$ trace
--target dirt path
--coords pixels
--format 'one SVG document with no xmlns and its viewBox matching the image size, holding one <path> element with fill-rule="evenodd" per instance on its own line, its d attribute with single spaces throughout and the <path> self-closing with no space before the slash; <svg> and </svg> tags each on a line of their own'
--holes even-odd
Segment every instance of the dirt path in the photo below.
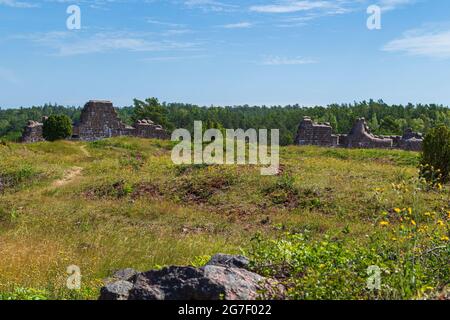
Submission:
<svg viewBox="0 0 450 320">
<path fill-rule="evenodd" d="M 80 148 L 80 149 L 85 156 L 89 157 L 91 156 L 90 152 L 86 149 L 86 145 L 82 145 Z"/>
<path fill-rule="evenodd" d="M 74 180 L 77 176 L 81 175 L 83 168 L 79 167 L 74 167 L 65 172 L 63 178 L 54 182 L 53 185 L 55 187 L 61 187 L 69 183 Z"/>
</svg>

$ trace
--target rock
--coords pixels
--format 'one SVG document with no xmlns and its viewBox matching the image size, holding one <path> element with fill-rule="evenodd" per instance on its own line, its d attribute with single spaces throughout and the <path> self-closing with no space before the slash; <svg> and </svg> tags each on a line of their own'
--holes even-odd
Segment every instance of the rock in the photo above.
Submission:
<svg viewBox="0 0 450 320">
<path fill-rule="evenodd" d="M 212 266 L 210 265 L 203 268 L 206 278 L 212 282 L 223 286 L 224 290 L 221 296 L 226 300 L 256 300 L 258 297 L 258 293 L 262 288 L 263 283 L 265 282 L 265 278 L 257 274 L 244 269 L 236 268 L 228 268 L 217 266 Z"/>
<path fill-rule="evenodd" d="M 266 280 L 261 276 L 244 269 L 208 265 L 202 268 L 184 267 L 173 267 L 165 268 L 159 271 L 151 271 L 139 274 L 133 287 L 130 291 L 129 300 L 218 300 L 222 299 L 229 300 L 253 300 L 258 298 L 258 291 L 262 288 L 261 284 Z"/>
<path fill-rule="evenodd" d="M 133 288 L 133 283 L 127 281 L 121 280 L 114 282 L 106 285 L 106 286 L 101 289 L 99 300 L 128 300 L 130 290 Z"/>
<path fill-rule="evenodd" d="M 249 261 L 246 257 L 237 255 L 217 254 L 216 253 L 206 265 L 221 266 L 223 267 L 238 268 L 248 269 Z"/>
<path fill-rule="evenodd" d="M 157 271 L 151 271 L 138 275 L 134 286 L 130 293 L 130 300 L 212 300 L 217 299 L 224 290 L 222 286 L 212 283 L 209 279 L 205 278 L 203 270 L 191 267 L 170 267 Z"/>
<path fill-rule="evenodd" d="M 261 297 L 260 293 L 269 284 L 270 280 L 248 270 L 249 261 L 245 256 L 218 254 L 211 258 L 207 265 L 201 268 L 172 266 L 167 268 L 140 273 L 133 269 L 126 269 L 116 272 L 112 278 L 115 282 L 106 285 L 101 291 L 100 300 L 223 300 L 255 300 Z"/>
<path fill-rule="evenodd" d="M 116 271 L 112 277 L 113 279 L 118 280 L 122 280 L 132 282 L 134 282 L 136 277 L 137 276 L 139 272 L 134 269 L 130 268 L 125 268 L 127 269 L 124 269 Z"/>
<path fill-rule="evenodd" d="M 152 272 L 138 276 L 136 283 L 130 294 L 130 299 L 170 300 L 218 300 L 222 299 L 229 300 L 247 300 L 256 298 L 259 287 L 258 283 L 262 282 L 263 278 L 255 274 L 243 269 L 222 267 L 209 265 L 203 268 L 197 269 L 189 267 L 173 267 L 161 270 L 162 271 Z"/>
</svg>

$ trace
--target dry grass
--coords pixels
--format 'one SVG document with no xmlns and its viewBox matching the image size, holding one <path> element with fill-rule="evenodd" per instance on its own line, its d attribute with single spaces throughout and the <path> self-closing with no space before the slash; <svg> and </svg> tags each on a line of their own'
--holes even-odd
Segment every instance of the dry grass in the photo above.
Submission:
<svg viewBox="0 0 450 320">
<path fill-rule="evenodd" d="M 443 206 L 443 194 L 423 193 L 414 199 L 406 197 L 400 199 L 394 192 L 386 193 L 382 200 L 375 197 L 374 188 L 386 188 L 391 184 L 416 175 L 417 154 L 399 151 L 339 150 L 305 147 L 283 147 L 281 161 L 285 177 L 293 177 L 286 185 L 282 177 L 261 177 L 258 168 L 247 166 L 194 166 L 181 168 L 173 165 L 170 159 L 170 142 L 143 140 L 132 138 L 119 138 L 89 144 L 70 142 L 40 143 L 29 145 L 8 144 L 0 147 L 0 177 L 6 172 L 11 176 L 28 173 L 0 192 L 0 292 L 8 292 L 17 287 L 31 287 L 46 290 L 51 298 L 96 298 L 102 280 L 119 268 L 130 267 L 142 270 L 170 264 L 190 264 L 196 257 L 222 252 L 235 253 L 246 247 L 254 234 L 258 232 L 275 235 L 287 231 L 294 232 L 309 229 L 314 236 L 346 230 L 348 236 L 363 240 L 373 231 L 374 218 L 383 207 L 408 205 L 413 201 L 416 207 Z M 66 267 L 73 264 L 80 266 L 83 274 L 83 290 L 75 294 L 65 289 Z M 273 193 L 268 194 L 267 189 L 275 193 L 280 202 L 274 202 Z M 283 201 L 288 188 L 288 202 Z"/>
</svg>

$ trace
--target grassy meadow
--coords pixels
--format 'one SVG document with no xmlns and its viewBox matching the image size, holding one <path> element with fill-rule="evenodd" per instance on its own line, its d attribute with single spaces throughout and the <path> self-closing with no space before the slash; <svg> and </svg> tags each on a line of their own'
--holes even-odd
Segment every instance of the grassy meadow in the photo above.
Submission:
<svg viewBox="0 0 450 320">
<path fill-rule="evenodd" d="M 383 273 L 393 275 L 396 264 L 409 263 L 409 253 L 418 260 L 411 267 L 400 268 L 399 273 L 428 267 L 412 277 L 417 283 L 404 285 L 411 277 L 406 273 L 388 281 L 391 294 L 374 294 L 374 298 L 418 298 L 442 291 L 450 272 L 441 268 L 449 265 L 448 234 L 450 214 L 450 188 L 444 185 L 432 190 L 418 181 L 419 153 L 391 150 L 354 150 L 290 146 L 281 148 L 281 173 L 277 176 L 260 176 L 260 168 L 251 166 L 176 166 L 170 161 L 172 142 L 121 137 L 90 143 L 65 141 L 24 145 L 11 143 L 0 143 L 0 299 L 42 298 L 53 299 L 96 299 L 104 280 L 118 269 L 130 267 L 143 271 L 168 265 L 200 265 L 215 253 L 246 253 L 255 259 L 255 268 L 261 268 L 261 260 L 279 259 L 281 244 L 298 241 L 315 244 L 301 250 L 314 258 L 300 268 L 327 270 L 324 261 L 336 253 L 329 243 L 343 243 L 343 248 L 360 247 L 367 251 L 375 245 L 378 250 L 395 248 L 397 255 L 380 260 L 384 253 L 379 253 L 374 260 L 382 265 Z M 70 264 L 80 266 L 83 278 L 81 290 L 71 291 L 66 288 L 67 268 Z M 365 298 L 369 295 L 315 293 L 310 295 L 299 294 L 298 286 L 293 284 L 291 298 Z M 323 273 L 310 275 L 311 282 L 300 284 L 305 287 L 320 287 L 320 278 L 327 276 Z M 346 252 L 344 266 L 361 257 L 358 252 L 350 259 Z M 323 247 L 331 250 L 327 258 L 317 260 Z M 331 261 L 327 275 L 338 277 L 331 269 L 336 270 L 336 261 Z M 366 265 L 375 264 L 365 252 Z M 307 238 L 289 239 L 298 234 L 307 234 Z M 340 279 L 323 285 L 338 286 Z M 447 248 L 445 255 L 433 255 Z M 255 249 L 255 239 L 262 239 L 259 243 Z M 437 261 L 427 259 L 430 253 Z"/>
</svg>

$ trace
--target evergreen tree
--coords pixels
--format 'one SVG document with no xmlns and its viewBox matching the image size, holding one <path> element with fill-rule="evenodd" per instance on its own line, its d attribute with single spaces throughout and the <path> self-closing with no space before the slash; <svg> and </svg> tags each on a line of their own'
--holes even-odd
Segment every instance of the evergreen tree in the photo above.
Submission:
<svg viewBox="0 0 450 320">
<path fill-rule="evenodd" d="M 132 119 L 135 121 L 144 119 L 148 119 L 160 125 L 169 130 L 173 129 L 173 126 L 169 122 L 167 118 L 167 108 L 163 107 L 159 102 L 158 99 L 153 97 L 154 98 L 149 98 L 144 101 L 139 100 L 134 98 L 134 107 Z"/>
</svg>

